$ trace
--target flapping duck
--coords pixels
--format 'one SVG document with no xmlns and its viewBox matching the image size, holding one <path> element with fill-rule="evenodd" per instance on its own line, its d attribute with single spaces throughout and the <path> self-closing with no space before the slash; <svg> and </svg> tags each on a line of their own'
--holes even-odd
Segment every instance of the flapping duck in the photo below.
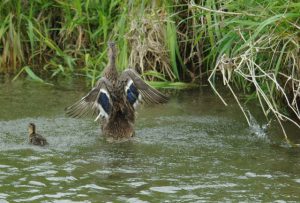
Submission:
<svg viewBox="0 0 300 203">
<path fill-rule="evenodd" d="M 114 43 L 110 42 L 108 45 L 108 64 L 102 73 L 102 77 L 97 82 L 94 88 L 86 95 L 76 103 L 66 109 L 66 115 L 77 118 L 92 114 L 97 118 L 94 120 L 100 120 L 102 132 L 105 137 L 116 139 L 129 138 L 135 135 L 134 126 L 136 114 L 135 114 L 138 104 L 143 101 L 147 103 L 155 103 L 155 104 L 167 102 L 168 98 L 160 92 L 147 84 L 135 70 L 129 68 L 120 73 L 118 73 L 116 66 L 116 48 Z"/>
</svg>

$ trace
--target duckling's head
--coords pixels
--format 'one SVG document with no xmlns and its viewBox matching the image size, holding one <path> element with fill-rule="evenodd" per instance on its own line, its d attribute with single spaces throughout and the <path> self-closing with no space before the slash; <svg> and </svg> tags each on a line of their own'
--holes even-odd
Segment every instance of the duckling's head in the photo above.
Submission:
<svg viewBox="0 0 300 203">
<path fill-rule="evenodd" d="M 35 131 L 36 127 L 34 123 L 29 123 L 28 128 L 29 135 L 31 135 L 35 133 Z"/>
</svg>

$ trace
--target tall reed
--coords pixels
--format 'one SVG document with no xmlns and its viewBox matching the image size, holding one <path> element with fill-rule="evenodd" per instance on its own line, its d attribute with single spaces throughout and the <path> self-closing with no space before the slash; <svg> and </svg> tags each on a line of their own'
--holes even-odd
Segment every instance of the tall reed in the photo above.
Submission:
<svg viewBox="0 0 300 203">
<path fill-rule="evenodd" d="M 139 70 L 148 79 L 179 81 L 181 73 L 180 69 L 183 65 L 181 57 L 178 44 L 176 22 L 171 15 L 173 11 L 173 6 L 170 2 L 145 0 L 133 1 L 121 1 L 95 0 L 83 1 L 79 0 L 71 1 L 27 1 L 18 0 L 14 1 L 0 1 L 0 49 L 1 53 L 0 62 L 0 72 L 16 74 L 19 70 L 28 73 L 29 68 L 38 75 L 48 76 L 52 78 L 61 76 L 68 77 L 75 74 L 87 77 L 93 84 L 105 66 L 107 58 L 106 57 L 107 41 L 111 40 L 116 41 L 119 49 L 118 68 L 123 69 L 130 66 Z"/>
<path fill-rule="evenodd" d="M 237 1 L 224 1 L 208 0 L 201 5 L 192 2 L 190 6 L 195 9 L 199 16 L 205 16 L 207 26 L 199 28 L 206 32 L 208 38 L 206 42 L 208 49 L 207 54 L 205 53 L 207 67 L 211 72 L 209 80 L 213 88 L 226 105 L 226 102 L 217 91 L 216 86 L 215 79 L 221 77 L 224 85 L 226 85 L 235 97 L 249 123 L 249 120 L 247 112 L 234 91 L 235 87 L 242 89 L 246 93 L 250 94 L 249 99 L 258 99 L 267 118 L 275 118 L 281 126 L 286 139 L 289 140 L 281 121 L 288 120 L 300 128 L 299 94 L 300 86 L 299 80 L 300 66 L 299 54 L 300 38 L 300 24 L 299 26 L 300 15 L 299 11 L 300 5 L 297 1 L 266 1 L 262 0 L 258 1 L 249 1 L 245 0 Z"/>
</svg>

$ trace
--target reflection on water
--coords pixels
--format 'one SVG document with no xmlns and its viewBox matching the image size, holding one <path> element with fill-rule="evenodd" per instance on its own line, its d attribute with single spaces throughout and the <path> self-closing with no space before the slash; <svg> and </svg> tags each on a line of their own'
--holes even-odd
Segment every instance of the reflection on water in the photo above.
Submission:
<svg viewBox="0 0 300 203">
<path fill-rule="evenodd" d="M 128 142 L 107 144 L 100 135 L 99 125 L 91 119 L 73 119 L 64 117 L 63 109 L 84 94 L 85 90 L 79 89 L 79 85 L 69 88 L 50 87 L 36 84 L 20 84 L 0 85 L 0 198 L 0 202 L 100 202 L 112 201 L 127 202 L 155 202 L 168 201 L 172 202 L 231 201 L 300 201 L 300 149 L 286 147 L 280 129 L 274 125 L 266 129 L 264 120 L 255 120 L 256 116 L 251 118 L 252 126 L 248 127 L 241 112 L 235 105 L 224 107 L 218 99 L 209 92 L 182 92 L 172 98 L 168 104 L 157 106 L 145 106 L 140 109 L 136 125 L 136 137 Z M 28 145 L 27 126 L 30 121 L 36 123 L 38 132 L 46 137 L 50 145 L 44 148 Z M 253 109 L 252 112 L 262 118 L 260 114 Z M 295 129 L 289 128 L 290 132 L 298 133 Z"/>
</svg>

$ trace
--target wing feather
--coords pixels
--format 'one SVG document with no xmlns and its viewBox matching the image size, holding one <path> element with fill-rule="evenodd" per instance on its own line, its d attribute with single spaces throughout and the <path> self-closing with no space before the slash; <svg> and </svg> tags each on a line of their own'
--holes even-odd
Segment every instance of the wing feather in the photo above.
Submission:
<svg viewBox="0 0 300 203">
<path fill-rule="evenodd" d="M 138 90 L 141 94 L 142 95 L 142 99 L 147 103 L 152 103 L 156 104 L 160 103 L 164 103 L 168 101 L 168 97 L 163 94 L 149 85 L 141 78 L 137 72 L 132 69 L 127 69 L 123 71 L 120 77 L 121 80 L 124 81 L 128 81 L 132 80 L 133 83 Z"/>
<path fill-rule="evenodd" d="M 102 77 L 103 78 L 99 79 L 96 85 L 91 91 L 78 101 L 73 104 L 65 109 L 66 115 L 71 117 L 78 118 L 90 116 L 96 116 L 97 114 L 97 120 L 100 116 L 108 117 L 108 114 L 107 109 L 111 107 L 109 107 L 109 103 L 105 102 L 105 105 L 102 101 L 104 100 L 99 99 L 99 95 L 103 93 L 110 103 L 110 99 L 107 89 L 111 84 L 110 83 L 106 78 Z"/>
</svg>

